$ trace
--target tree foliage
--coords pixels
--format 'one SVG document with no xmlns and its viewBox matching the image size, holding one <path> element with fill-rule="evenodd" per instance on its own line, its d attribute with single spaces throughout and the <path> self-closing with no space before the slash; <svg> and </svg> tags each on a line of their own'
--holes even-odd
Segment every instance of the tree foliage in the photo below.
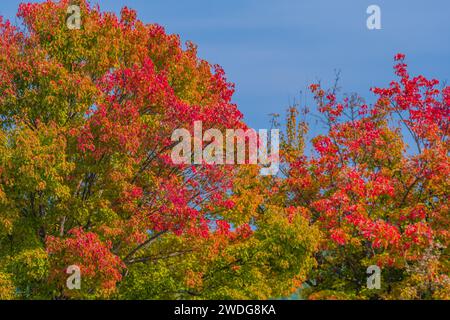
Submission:
<svg viewBox="0 0 450 320">
<path fill-rule="evenodd" d="M 0 17 L 0 299 L 261 299 L 285 297 L 299 291 L 303 297 L 313 299 L 347 299 L 450 298 L 449 258 L 449 123 L 450 89 L 422 76 L 410 77 L 400 54 L 395 69 L 399 79 L 386 88 L 372 89 L 379 99 L 371 107 L 352 95 L 339 102 L 338 93 L 315 84 L 311 86 L 326 131 L 312 140 L 314 152 L 308 154 L 308 122 L 299 119 L 298 109 L 290 108 L 281 147 L 282 175 L 262 177 L 258 165 L 175 165 L 170 157 L 172 132 L 182 127 L 193 131 L 193 121 L 202 121 L 203 129 L 247 129 L 240 112 L 232 100 L 235 86 L 226 79 L 223 69 L 198 58 L 196 46 L 189 42 L 182 46 L 179 36 L 167 34 L 161 26 L 138 21 L 136 12 L 124 7 L 119 17 L 79 0 L 82 22 L 80 30 L 70 30 L 66 23 L 69 0 L 20 5 L 18 16 L 23 24 L 16 26 Z M 382 287 L 378 290 L 368 290 L 366 269 L 372 264 L 382 267 Z M 68 267 L 76 264 L 81 270 L 81 290 L 71 290 L 66 284 Z"/>
<path fill-rule="evenodd" d="M 170 158 L 172 132 L 178 128 L 193 128 L 193 121 L 202 121 L 204 129 L 246 128 L 241 114 L 232 102 L 233 85 L 227 81 L 223 69 L 198 58 L 195 45 L 189 42 L 183 47 L 177 35 L 168 35 L 160 25 L 141 23 L 132 9 L 124 8 L 119 16 L 102 12 L 85 1 L 80 1 L 82 24 L 80 30 L 69 30 L 66 24 L 68 1 L 48 1 L 38 4 L 21 4 L 18 14 L 23 26 L 14 26 L 8 21 L 0 20 L 0 244 L 2 297 L 58 299 L 135 298 L 147 299 L 166 298 L 264 298 L 282 296 L 294 291 L 313 264 L 311 256 L 318 243 L 317 230 L 301 217 L 289 220 L 285 208 L 264 207 L 266 189 L 262 182 L 255 180 L 258 170 L 253 166 L 174 165 Z M 66 285 L 66 270 L 72 265 L 80 266 L 82 281 L 81 290 L 70 290 Z"/>
<path fill-rule="evenodd" d="M 450 215 L 448 202 L 449 198 L 449 145 L 450 87 L 439 87 L 439 81 L 427 79 L 423 76 L 410 77 L 402 54 L 397 54 L 395 72 L 400 80 L 391 82 L 389 88 L 372 88 L 378 99 L 372 106 L 366 105 L 362 99 L 354 95 L 343 98 L 342 102 L 338 101 L 336 87 L 325 91 L 318 83 L 310 86 L 327 133 L 312 138 L 313 154 L 309 156 L 304 155 L 304 140 L 307 124 L 299 119 L 298 109 L 292 108 L 289 113 L 287 129 L 284 139 L 284 175 L 280 187 L 287 205 L 306 212 L 311 223 L 322 231 L 324 238 L 315 257 L 318 264 L 311 275 L 303 294 L 312 299 L 336 298 L 341 299 L 450 299 L 449 229 Z M 378 265 L 382 271 L 381 289 L 377 290 L 368 290 L 366 270 L 370 265 Z"/>
</svg>

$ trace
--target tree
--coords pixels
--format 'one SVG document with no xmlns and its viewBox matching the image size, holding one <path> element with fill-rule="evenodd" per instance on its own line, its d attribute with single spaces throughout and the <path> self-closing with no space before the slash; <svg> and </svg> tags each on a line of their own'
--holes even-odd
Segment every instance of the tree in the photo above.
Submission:
<svg viewBox="0 0 450 320">
<path fill-rule="evenodd" d="M 174 143 L 170 138 L 176 129 L 185 128 L 192 133 L 194 121 L 202 121 L 203 130 L 247 129 L 240 112 L 232 100 L 234 85 L 228 82 L 222 69 L 198 58 L 196 46 L 189 42 L 183 47 L 177 35 L 168 35 L 161 26 L 139 22 L 136 12 L 124 7 L 119 17 L 91 6 L 88 1 L 62 1 L 20 5 L 18 16 L 24 24 L 17 27 L 0 17 L 0 299 L 211 299 L 262 299 L 284 297 L 298 291 L 308 299 L 449 299 L 449 144 L 450 88 L 422 76 L 410 77 L 402 54 L 396 56 L 398 81 L 393 81 L 388 88 L 373 88 L 378 100 L 370 107 L 355 95 L 341 99 L 336 89 L 324 90 L 318 83 L 311 86 L 326 131 L 312 139 L 313 154 L 306 153 L 308 122 L 299 118 L 299 110 L 290 107 L 281 149 L 281 176 L 258 176 L 259 165 L 174 164 L 170 156 Z M 381 289 L 367 289 L 367 268 L 377 264 L 382 270 Z M 81 290 L 71 290 L 66 284 L 72 265 L 81 268 Z M 68 28 L 68 6 L 78 4 L 81 15 L 81 28 Z"/>
<path fill-rule="evenodd" d="M 283 178 L 279 186 L 281 202 L 287 207 L 305 212 L 312 224 L 320 229 L 324 237 L 316 256 L 317 265 L 303 288 L 302 294 L 311 299 L 450 299 L 449 228 L 449 143 L 450 87 L 438 88 L 440 81 L 427 79 L 423 76 L 409 76 L 403 54 L 395 56 L 395 71 L 400 80 L 391 82 L 390 87 L 371 89 L 379 97 L 373 106 L 366 105 L 362 99 L 355 95 L 345 97 L 339 103 L 337 87 L 325 91 L 319 84 L 310 85 L 326 132 L 312 139 L 314 153 L 305 156 L 305 139 L 308 123 L 300 118 L 297 108 L 291 108 L 288 114 L 287 128 L 283 141 Z M 367 288 L 367 268 L 377 264 L 381 269 L 381 286 L 379 290 Z"/>
<path fill-rule="evenodd" d="M 319 231 L 302 216 L 275 205 L 265 205 L 268 188 L 257 178 L 257 166 L 174 165 L 170 157 L 172 131 L 179 128 L 193 129 L 193 121 L 202 121 L 204 130 L 215 128 L 220 130 L 246 128 L 240 112 L 232 102 L 233 85 L 227 81 L 223 69 L 198 58 L 195 45 L 188 42 L 183 50 L 178 35 L 167 35 L 161 26 L 141 23 L 134 11 L 124 7 L 120 17 L 91 6 L 87 1 L 80 1 L 81 29 L 67 28 L 67 8 L 74 2 L 66 0 L 58 2 L 47 1 L 39 4 L 21 4 L 18 14 L 24 25 L 16 26 L 0 18 L 0 297 L 25 299 L 112 298 L 168 299 L 183 298 L 263 298 L 284 296 L 295 290 L 313 265 L 312 255 L 318 243 Z M 74 264 L 81 270 L 81 290 L 70 290 L 66 285 L 67 271 Z"/>
</svg>

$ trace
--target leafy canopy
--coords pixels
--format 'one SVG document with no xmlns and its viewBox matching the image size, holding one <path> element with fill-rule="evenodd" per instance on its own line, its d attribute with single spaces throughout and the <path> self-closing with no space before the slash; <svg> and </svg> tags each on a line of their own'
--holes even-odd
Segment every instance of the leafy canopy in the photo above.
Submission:
<svg viewBox="0 0 450 320">
<path fill-rule="evenodd" d="M 79 1 L 82 22 L 80 30 L 68 30 L 66 10 L 72 1 L 46 2 L 38 4 L 21 4 L 18 15 L 23 24 L 18 27 L 0 18 L 0 265 L 1 297 L 29 299 L 106 298 L 174 299 L 179 298 L 263 298 L 284 296 L 296 290 L 313 264 L 312 253 L 318 245 L 319 232 L 302 217 L 291 218 L 283 207 L 265 205 L 266 183 L 255 179 L 259 170 L 254 166 L 174 165 L 170 158 L 172 132 L 178 128 L 192 128 L 194 121 L 202 121 L 204 130 L 215 128 L 220 130 L 246 128 L 241 114 L 232 102 L 233 85 L 227 81 L 223 69 L 198 58 L 195 44 L 188 43 L 183 47 L 177 35 L 168 35 L 160 25 L 143 23 L 137 19 L 135 11 L 123 7 L 120 17 L 91 6 L 87 1 Z M 66 269 L 73 265 L 80 266 L 82 290 L 68 290 Z"/>
</svg>

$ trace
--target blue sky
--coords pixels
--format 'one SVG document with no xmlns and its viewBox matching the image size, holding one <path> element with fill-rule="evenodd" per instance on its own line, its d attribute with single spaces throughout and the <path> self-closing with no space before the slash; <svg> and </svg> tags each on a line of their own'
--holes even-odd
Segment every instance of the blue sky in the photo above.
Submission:
<svg viewBox="0 0 450 320">
<path fill-rule="evenodd" d="M 98 0 L 102 10 L 119 12 L 121 7 L 126 6 L 136 9 L 141 20 L 148 23 L 155 22 L 164 26 L 168 32 L 180 34 L 183 41 L 190 40 L 198 44 L 200 57 L 223 66 L 230 81 L 236 84 L 235 100 L 250 126 L 257 128 L 267 128 L 270 113 L 283 113 L 290 102 L 312 82 L 320 80 L 325 84 L 332 83 L 335 68 L 341 70 L 341 86 L 345 92 L 357 92 L 371 101 L 370 87 L 387 85 L 393 78 L 392 66 L 394 53 L 405 53 L 412 73 L 419 73 L 442 80 L 450 80 L 450 0 L 420 0 L 353 0 L 330 1 L 320 0 L 230 0 L 226 1 L 206 0 L 177 1 L 173 0 Z M 380 5 L 382 30 L 368 30 L 366 26 L 367 7 L 372 4 Z M 1 1 L 0 14 L 14 20 L 18 5 L 22 0 Z"/>
</svg>

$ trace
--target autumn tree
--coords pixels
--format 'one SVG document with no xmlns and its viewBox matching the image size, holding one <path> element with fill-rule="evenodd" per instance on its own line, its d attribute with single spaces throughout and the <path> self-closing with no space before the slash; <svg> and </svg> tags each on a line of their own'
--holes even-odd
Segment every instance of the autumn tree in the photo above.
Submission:
<svg viewBox="0 0 450 320">
<path fill-rule="evenodd" d="M 450 298 L 449 259 L 449 124 L 450 88 L 422 76 L 410 77 L 402 55 L 397 55 L 395 70 L 399 79 L 386 88 L 373 88 L 378 100 L 371 106 L 354 96 L 341 99 L 337 91 L 324 89 L 317 83 L 311 86 L 325 128 L 324 133 L 312 139 L 313 153 L 306 152 L 308 124 L 291 107 L 282 143 L 280 176 L 260 177 L 258 165 L 196 165 L 176 164 L 171 160 L 172 133 L 181 127 L 193 131 L 193 122 L 202 121 L 203 129 L 247 129 L 241 114 L 232 100 L 234 89 L 222 69 L 198 58 L 195 44 L 182 45 L 178 35 L 168 35 L 161 26 L 139 22 L 134 11 L 124 7 L 119 17 L 85 1 L 48 1 L 38 4 L 22 4 L 17 15 L 23 24 L 16 26 L 0 17 L 0 299 L 88 299 L 105 298 L 128 299 L 263 299 L 287 296 L 301 288 L 302 297 L 313 299 L 345 299 Z M 381 289 L 368 290 L 366 269 L 377 264 L 382 270 Z M 80 266 L 82 281 L 81 291 L 66 287 L 67 270 L 72 265 Z M 76 3 L 82 12 L 80 29 L 67 28 L 68 6 Z"/>
<path fill-rule="evenodd" d="M 302 211 L 312 224 L 320 229 L 323 235 L 319 250 L 315 255 L 317 266 L 302 288 L 302 296 L 312 299 L 450 299 L 449 233 L 450 227 L 449 193 L 450 189 L 449 141 L 450 87 L 441 85 L 439 81 L 409 74 L 402 53 L 395 57 L 395 72 L 399 79 L 391 82 L 389 88 L 372 88 L 377 98 L 373 105 L 367 105 L 357 94 L 341 98 L 336 86 L 327 91 L 319 84 L 311 85 L 324 133 L 312 138 L 312 152 L 306 152 L 308 121 L 301 117 L 299 108 L 291 108 L 288 113 L 287 128 L 284 135 L 281 167 L 285 178 L 279 181 L 279 195 L 275 201 L 294 211 Z M 381 268 L 381 289 L 367 288 L 367 268 L 375 264 Z"/>
<path fill-rule="evenodd" d="M 174 165 L 170 156 L 172 131 L 179 128 L 192 129 L 194 121 L 203 121 L 203 129 L 247 128 L 239 111 L 232 101 L 233 85 L 227 81 L 223 69 L 198 58 L 196 46 L 189 42 L 183 47 L 178 36 L 167 34 L 161 26 L 138 21 L 135 11 L 123 7 L 120 17 L 91 6 L 88 1 L 63 1 L 20 5 L 18 16 L 22 23 L 16 26 L 0 17 L 0 298 L 39 299 L 97 298 L 144 299 L 268 298 L 287 295 L 301 285 L 314 262 L 312 256 L 318 244 L 319 232 L 305 217 L 281 206 L 266 203 L 270 192 L 264 179 L 257 179 L 258 166 Z M 70 290 L 66 285 L 66 270 L 74 264 L 81 269 L 81 290 Z M 69 29 L 67 7 L 76 3 L 81 11 L 81 29 Z"/>
</svg>

